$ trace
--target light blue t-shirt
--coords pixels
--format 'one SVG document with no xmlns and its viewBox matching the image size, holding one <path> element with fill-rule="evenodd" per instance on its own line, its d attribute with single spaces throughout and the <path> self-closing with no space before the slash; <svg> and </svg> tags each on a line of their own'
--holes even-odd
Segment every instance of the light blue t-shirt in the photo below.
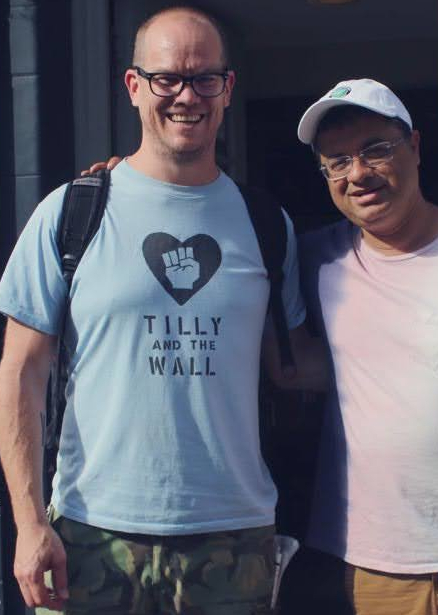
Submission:
<svg viewBox="0 0 438 615">
<path fill-rule="evenodd" d="M 260 348 L 269 292 L 267 275 L 245 204 L 235 184 L 223 173 L 209 185 L 190 187 L 173 185 L 150 179 L 123 162 L 112 173 L 108 202 L 100 227 L 79 264 L 70 291 L 71 303 L 66 335 L 70 358 L 66 408 L 53 493 L 53 505 L 66 517 L 103 528 L 139 533 L 182 534 L 263 526 L 273 523 L 277 493 L 260 453 L 258 426 L 258 388 Z M 65 186 L 52 192 L 37 208 L 21 236 L 0 284 L 0 310 L 25 324 L 48 334 L 57 334 L 66 291 L 55 241 Z M 288 218 L 288 250 L 284 268 L 286 279 L 284 295 L 288 325 L 292 329 L 304 320 L 304 307 L 299 293 L 295 241 L 292 224 Z"/>
</svg>

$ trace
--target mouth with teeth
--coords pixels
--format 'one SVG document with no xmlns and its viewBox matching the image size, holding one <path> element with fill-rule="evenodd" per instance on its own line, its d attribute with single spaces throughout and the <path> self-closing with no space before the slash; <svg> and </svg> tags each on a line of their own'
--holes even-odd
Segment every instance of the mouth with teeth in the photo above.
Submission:
<svg viewBox="0 0 438 615">
<path fill-rule="evenodd" d="M 200 122 L 204 116 L 201 114 L 178 114 L 168 114 L 167 116 L 169 120 L 175 123 L 196 124 Z"/>
</svg>

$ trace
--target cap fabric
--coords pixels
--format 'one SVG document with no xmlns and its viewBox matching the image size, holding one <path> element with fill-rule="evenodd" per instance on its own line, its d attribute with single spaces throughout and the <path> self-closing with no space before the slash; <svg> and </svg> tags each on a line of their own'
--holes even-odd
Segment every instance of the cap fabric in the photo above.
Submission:
<svg viewBox="0 0 438 615">
<path fill-rule="evenodd" d="M 311 144 L 314 139 L 318 125 L 323 116 L 332 107 L 343 105 L 353 105 L 365 108 L 391 118 L 400 118 L 412 128 L 412 121 L 409 113 L 404 105 L 396 95 L 386 86 L 371 79 L 358 79 L 356 80 L 342 81 L 316 102 L 309 107 L 302 117 L 298 127 L 298 137 L 304 144 Z"/>
</svg>

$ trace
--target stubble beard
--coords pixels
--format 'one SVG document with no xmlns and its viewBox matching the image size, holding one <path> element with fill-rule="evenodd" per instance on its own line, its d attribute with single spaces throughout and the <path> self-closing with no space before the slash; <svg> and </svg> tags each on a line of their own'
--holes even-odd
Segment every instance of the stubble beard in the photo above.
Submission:
<svg viewBox="0 0 438 615">
<path fill-rule="evenodd" d="M 184 166 L 203 161 L 207 155 L 212 146 L 214 150 L 214 143 L 206 142 L 190 148 L 190 144 L 185 147 L 175 146 L 165 140 L 157 133 L 149 131 L 149 137 L 152 142 L 152 146 L 156 156 L 160 158 L 164 161 L 166 160 L 174 164 Z"/>
<path fill-rule="evenodd" d="M 175 149 L 168 147 L 163 148 L 162 152 L 162 156 L 168 160 L 176 164 L 183 166 L 190 165 L 203 159 L 207 148 L 204 146 L 199 146 L 201 147 L 192 150 L 188 150 L 180 149 L 182 150 Z"/>
</svg>

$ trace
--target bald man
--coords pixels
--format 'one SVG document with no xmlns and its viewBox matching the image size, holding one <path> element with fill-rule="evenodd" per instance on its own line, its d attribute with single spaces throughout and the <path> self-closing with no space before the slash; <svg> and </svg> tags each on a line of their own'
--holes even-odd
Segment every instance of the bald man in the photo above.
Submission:
<svg viewBox="0 0 438 615">
<path fill-rule="evenodd" d="M 125 75 L 127 90 L 141 118 L 142 140 L 139 149 L 113 170 L 108 202 L 101 225 L 73 277 L 65 339 L 69 356 L 66 408 L 48 521 L 42 504 L 40 420 L 62 309 L 68 297 L 55 241 L 65 187 L 56 190 L 39 205 L 22 235 L 0 284 L 0 310 L 9 317 L 0 376 L 0 447 L 18 531 L 15 572 L 27 605 L 60 609 L 67 615 L 178 613 L 197 615 L 249 615 L 269 612 L 273 580 L 273 544 L 276 491 L 260 453 L 258 429 L 258 392 L 259 360 L 270 287 L 246 206 L 236 185 L 215 164 L 215 142 L 225 109 L 230 103 L 235 76 L 227 67 L 227 54 L 220 26 L 205 13 L 185 7 L 159 12 L 141 26 L 137 34 L 133 63 Z M 305 336 L 302 324 L 305 312 L 298 288 L 293 226 L 286 218 L 288 239 L 283 299 L 293 349 L 298 363 Z M 50 571 L 53 588 L 48 589 L 43 575 Z"/>
</svg>

